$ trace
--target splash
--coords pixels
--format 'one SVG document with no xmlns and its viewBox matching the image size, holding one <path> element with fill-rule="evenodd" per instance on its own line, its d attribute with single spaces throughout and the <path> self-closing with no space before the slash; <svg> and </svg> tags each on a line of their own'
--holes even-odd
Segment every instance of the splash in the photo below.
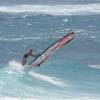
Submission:
<svg viewBox="0 0 100 100">
<path fill-rule="evenodd" d="M 29 74 L 34 77 L 38 79 L 46 81 L 56 86 L 58 86 L 63 87 L 67 85 L 60 79 L 55 77 L 48 76 L 41 74 L 40 74 L 30 71 Z"/>
<path fill-rule="evenodd" d="M 14 60 L 8 62 L 9 66 L 9 68 L 15 71 L 17 71 L 21 73 L 23 73 L 24 67 L 18 62 Z"/>
<path fill-rule="evenodd" d="M 56 86 L 58 86 L 63 87 L 67 85 L 62 81 L 62 80 L 58 78 L 45 75 L 37 73 L 36 73 L 32 71 L 27 70 L 27 68 L 25 68 L 18 62 L 14 60 L 10 61 L 9 62 L 9 68 L 14 71 L 16 72 L 16 71 L 22 74 L 24 74 L 24 71 L 29 72 L 27 73 L 33 77 L 37 78 L 37 79 L 45 81 L 50 83 Z M 25 69 L 26 69 L 26 70 L 25 71 Z"/>
</svg>

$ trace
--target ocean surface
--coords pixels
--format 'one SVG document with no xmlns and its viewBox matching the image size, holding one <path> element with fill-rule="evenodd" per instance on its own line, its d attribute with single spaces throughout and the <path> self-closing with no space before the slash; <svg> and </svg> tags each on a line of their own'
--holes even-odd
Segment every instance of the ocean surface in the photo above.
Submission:
<svg viewBox="0 0 100 100">
<path fill-rule="evenodd" d="M 100 98 L 100 3 L 90 3 L 86 4 L 81 4 L 49 5 L 40 5 L 42 4 L 34 5 L 1 5 L 0 8 L 0 100 L 99 100 Z M 39 67 L 36 67 L 30 70 L 25 70 L 27 66 L 21 66 L 20 63 L 22 57 L 27 50 L 31 48 L 37 53 L 41 53 L 45 49 L 60 38 L 72 31 L 76 32 L 75 33 L 75 38 L 68 44 L 63 47 L 57 51 L 45 62 Z"/>
</svg>

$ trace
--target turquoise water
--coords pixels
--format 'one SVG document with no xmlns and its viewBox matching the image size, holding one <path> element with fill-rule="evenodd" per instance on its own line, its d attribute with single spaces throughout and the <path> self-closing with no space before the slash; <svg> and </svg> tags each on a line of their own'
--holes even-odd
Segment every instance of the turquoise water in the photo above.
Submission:
<svg viewBox="0 0 100 100">
<path fill-rule="evenodd" d="M 45 6 L 41 5 L 36 5 L 4 6 L 0 6 L 0 100 L 5 100 L 3 99 L 9 100 L 13 99 L 24 100 L 85 100 L 99 100 L 100 88 L 99 83 L 100 85 L 100 60 L 99 62 L 100 57 L 99 53 L 100 49 L 100 39 L 99 41 L 100 36 L 99 32 L 100 32 L 99 28 L 100 24 L 100 3 L 96 4 L 72 5 L 58 5 L 54 6 L 48 5 Z M 30 70 L 26 70 L 28 66 L 21 66 L 19 62 L 22 58 L 22 55 L 31 47 L 36 53 L 40 53 L 49 46 L 62 36 L 66 35 L 71 31 L 75 31 L 75 39 L 56 52 L 44 63 L 39 67 L 34 68 Z"/>
</svg>

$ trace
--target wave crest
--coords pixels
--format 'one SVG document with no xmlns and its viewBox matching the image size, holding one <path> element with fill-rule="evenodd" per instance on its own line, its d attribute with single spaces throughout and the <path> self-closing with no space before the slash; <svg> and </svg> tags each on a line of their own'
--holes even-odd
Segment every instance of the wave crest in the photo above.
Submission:
<svg viewBox="0 0 100 100">
<path fill-rule="evenodd" d="M 38 14 L 42 14 L 57 15 L 62 15 L 60 16 L 65 15 L 89 15 L 96 14 L 100 14 L 100 3 L 96 3 L 94 4 L 87 4 L 81 5 L 83 4 L 78 5 L 80 4 L 76 5 L 24 5 L 10 6 L 0 6 L 0 12 L 11 13 L 25 13 Z"/>
</svg>

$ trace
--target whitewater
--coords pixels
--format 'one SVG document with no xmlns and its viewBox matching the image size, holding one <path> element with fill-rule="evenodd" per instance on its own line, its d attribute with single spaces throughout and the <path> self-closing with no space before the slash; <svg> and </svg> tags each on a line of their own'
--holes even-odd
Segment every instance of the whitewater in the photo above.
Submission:
<svg viewBox="0 0 100 100">
<path fill-rule="evenodd" d="M 86 4 L 76 4 L 70 5 L 72 4 L 62 5 L 40 5 L 42 4 L 36 5 L 0 5 L 0 100 L 85 100 L 99 100 L 100 96 L 100 54 L 100 14 L 100 3 L 90 3 Z M 66 45 L 56 52 L 44 63 L 39 67 L 35 67 L 30 70 L 28 65 L 22 66 L 20 63 L 22 57 L 27 50 L 31 48 L 37 53 L 40 53 L 60 38 L 72 31 L 76 32 L 75 33 L 75 38 L 70 43 Z"/>
<path fill-rule="evenodd" d="M 0 12 L 11 13 L 29 13 L 33 14 L 31 13 L 40 14 L 47 14 L 52 15 L 56 15 L 60 16 L 58 15 L 64 15 L 62 16 L 67 15 L 81 15 L 79 14 L 84 15 L 85 13 L 85 15 L 89 14 L 87 15 L 96 14 L 100 14 L 100 3 L 95 4 L 97 3 L 93 4 L 85 4 L 71 5 L 20 5 L 6 6 L 0 6 Z"/>
</svg>

